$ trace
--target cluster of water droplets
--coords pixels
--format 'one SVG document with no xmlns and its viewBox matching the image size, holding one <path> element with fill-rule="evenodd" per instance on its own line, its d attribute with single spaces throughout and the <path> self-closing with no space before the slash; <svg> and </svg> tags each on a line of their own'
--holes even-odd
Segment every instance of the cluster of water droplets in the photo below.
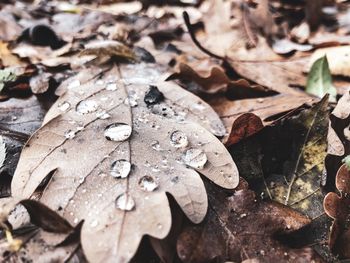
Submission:
<svg viewBox="0 0 350 263">
<path fill-rule="evenodd" d="M 169 144 L 181 152 L 180 158 L 183 164 L 196 169 L 203 169 L 207 161 L 207 156 L 204 151 L 193 146 L 189 147 L 189 141 L 187 136 L 183 131 L 175 130 L 170 135 L 169 140 Z M 159 91 L 153 88 L 152 93 L 148 92 L 148 96 L 145 102 L 150 108 L 151 112 L 165 117 L 174 118 L 178 121 L 182 121 L 186 118 L 187 112 L 175 112 L 174 108 L 163 102 L 164 97 Z M 132 131 L 131 125 L 121 122 L 108 124 L 104 131 L 104 137 L 108 140 L 116 142 L 122 142 L 130 138 Z M 100 107 L 99 103 L 93 99 L 86 99 L 81 101 L 77 104 L 75 109 L 78 114 L 82 115 L 95 113 L 97 118 L 102 119 L 106 119 L 110 118 L 110 114 Z M 128 177 L 132 171 L 132 165 L 129 160 L 121 159 L 111 161 L 109 175 L 119 180 Z M 130 193 L 121 193 L 115 200 L 115 207 L 120 210 L 127 211 L 132 211 L 135 207 L 135 201 Z M 139 178 L 137 182 L 139 187 L 142 191 L 149 192 L 155 191 L 159 186 L 158 178 L 147 174 Z M 135 91 L 130 91 L 127 98 L 123 102 L 131 107 L 137 107 L 139 98 Z M 119 88 L 114 79 L 106 82 L 99 80 L 95 83 L 101 85 L 105 85 L 105 90 L 114 91 Z M 151 167 L 151 171 L 155 173 L 160 171 L 160 168 L 168 168 L 168 160 L 164 155 L 160 167 L 157 165 Z M 63 102 L 57 106 L 61 111 L 66 112 L 72 107 L 69 102 Z M 152 149 L 156 151 L 163 151 L 158 140 L 151 142 Z M 63 135 L 68 139 L 73 139 L 77 131 L 69 130 Z M 205 109 L 205 105 L 198 103 L 193 106 L 196 110 L 201 111 Z M 144 123 L 148 122 L 147 115 L 138 117 L 138 121 Z M 81 84 L 79 82 L 71 83 L 71 88 L 75 88 Z M 170 182 L 178 183 L 178 177 L 173 177 Z M 153 128 L 160 127 L 155 123 L 149 123 Z M 101 102 L 107 101 L 109 97 L 102 97 Z M 92 221 L 91 226 L 97 225 L 97 221 Z M 132 83 L 138 83 L 139 79 L 133 79 Z"/>
</svg>

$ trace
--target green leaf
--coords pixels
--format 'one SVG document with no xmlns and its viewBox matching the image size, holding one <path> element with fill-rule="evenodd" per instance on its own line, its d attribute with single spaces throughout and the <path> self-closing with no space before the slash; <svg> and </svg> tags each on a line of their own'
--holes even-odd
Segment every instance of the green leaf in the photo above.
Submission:
<svg viewBox="0 0 350 263">
<path fill-rule="evenodd" d="M 306 91 L 307 92 L 321 98 L 328 93 L 330 96 L 330 101 L 336 101 L 336 96 L 337 92 L 335 88 L 332 84 L 332 77 L 329 68 L 327 57 L 323 56 L 314 62 L 308 75 Z"/>
<path fill-rule="evenodd" d="M 16 79 L 16 75 L 9 69 L 2 69 L 4 70 L 0 70 L 0 91 L 2 90 L 5 85 L 5 83 L 11 81 L 15 81 Z"/>
<path fill-rule="evenodd" d="M 343 164 L 344 162 L 348 170 L 350 170 L 350 155 L 348 155 L 342 160 Z"/>
</svg>

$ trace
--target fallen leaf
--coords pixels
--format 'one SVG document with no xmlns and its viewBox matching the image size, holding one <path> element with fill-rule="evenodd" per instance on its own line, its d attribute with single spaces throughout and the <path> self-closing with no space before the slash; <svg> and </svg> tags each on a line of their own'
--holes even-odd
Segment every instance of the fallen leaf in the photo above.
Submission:
<svg viewBox="0 0 350 263">
<path fill-rule="evenodd" d="M 5 67 L 9 67 L 23 65 L 25 64 L 21 61 L 20 61 L 18 57 L 12 54 L 10 50 L 8 48 L 8 44 L 4 42 L 0 41 L 0 65 L 4 66 Z"/>
<path fill-rule="evenodd" d="M 237 118 L 243 114 L 248 113 L 252 113 L 258 116 L 262 120 L 264 125 L 269 124 L 274 120 L 279 117 L 281 117 L 291 111 L 303 105 L 304 104 L 308 105 L 312 104 L 314 100 L 311 98 L 303 96 L 293 96 L 281 94 L 279 95 L 261 98 L 255 98 L 239 100 L 230 100 L 226 98 L 215 98 L 207 102 L 216 110 L 220 117 L 223 121 L 225 126 L 229 133 L 231 132 L 232 126 L 234 122 Z"/>
<path fill-rule="evenodd" d="M 322 202 L 323 196 L 320 190 L 320 177 L 322 173 L 324 164 L 323 164 L 325 155 L 326 157 L 328 120 L 327 115 L 328 100 L 326 96 L 317 104 L 310 109 L 302 110 L 298 115 L 287 117 L 276 122 L 272 126 L 264 128 L 258 138 L 251 138 L 254 140 L 261 140 L 261 145 L 265 145 L 261 151 L 265 154 L 257 160 L 262 170 L 259 172 L 264 182 L 261 186 L 266 196 L 281 203 L 288 205 L 299 211 L 304 213 L 312 218 L 319 216 L 322 211 Z M 293 134 L 287 132 L 292 126 L 295 131 Z M 312 203 L 313 209 L 309 209 Z M 255 141 L 255 146 L 259 148 Z M 237 151 L 234 156 L 238 156 Z M 244 140 L 241 145 L 244 146 Z M 240 154 L 241 158 L 245 158 Z"/>
<path fill-rule="evenodd" d="M 30 79 L 29 84 L 33 93 L 36 94 L 41 94 L 46 92 L 49 88 L 49 82 L 53 75 L 47 72 L 40 72 L 38 75 L 34 76 Z"/>
<path fill-rule="evenodd" d="M 6 83 L 11 81 L 15 81 L 17 77 L 10 69 L 3 69 L 1 70 L 0 71 L 0 92 L 3 89 Z"/>
<path fill-rule="evenodd" d="M 327 215 L 334 220 L 329 237 L 329 244 L 333 252 L 337 255 L 342 259 L 346 258 L 350 258 L 350 248 L 349 244 L 350 236 L 350 231 L 347 226 L 347 222 L 350 214 L 350 199 L 347 197 L 350 192 L 350 173 L 346 164 L 343 164 L 338 171 L 336 177 L 336 186 L 341 195 L 339 195 L 333 192 L 327 194 L 324 199 L 324 209 Z"/>
<path fill-rule="evenodd" d="M 278 54 L 284 55 L 289 54 L 294 51 L 300 51 L 304 52 L 309 51 L 314 48 L 313 47 L 312 45 L 305 44 L 301 44 L 295 43 L 288 39 L 278 39 L 280 40 L 275 40 L 272 45 L 273 50 Z"/>
<path fill-rule="evenodd" d="M 251 97 L 262 95 L 264 96 L 268 94 L 267 89 L 257 85 L 251 85 L 248 81 L 244 79 L 234 80 L 229 79 L 223 69 L 217 66 L 209 67 L 210 71 L 208 74 L 208 67 L 207 63 L 203 63 L 205 68 L 201 73 L 201 66 L 195 65 L 196 71 L 187 64 L 181 62 L 178 66 L 178 72 L 174 73 L 168 78 L 169 80 L 176 79 L 180 79 L 183 81 L 190 81 L 195 83 L 199 85 L 202 92 L 213 94 L 221 92 L 225 92 L 227 96 L 234 97 L 235 99 Z M 203 62 L 201 59 L 199 63 Z M 192 65 L 194 64 L 190 63 Z"/>
<path fill-rule="evenodd" d="M 14 14 L 11 13 L 11 8 L 3 8 L 0 12 L 0 39 L 4 41 L 11 41 L 16 39 L 20 34 L 22 30 L 22 28 L 16 21 Z M 9 4 L 8 7 L 10 6 Z"/>
<path fill-rule="evenodd" d="M 307 217 L 297 212 L 290 208 L 274 202 L 268 201 L 257 201 L 254 192 L 245 187 L 241 188 L 230 195 L 218 190 L 216 187 L 208 183 L 207 187 L 209 202 L 209 210 L 206 219 L 200 225 L 190 226 L 185 229 L 179 237 L 177 244 L 178 255 L 183 262 L 225 262 L 229 261 L 236 262 L 242 262 L 249 259 L 255 262 L 323 262 L 321 258 L 310 248 L 291 248 L 279 241 L 278 236 L 292 232 L 306 226 L 310 221 Z"/>
<path fill-rule="evenodd" d="M 6 101 L 0 102 L 0 136 L 3 140 L 3 143 L 6 144 L 6 149 L 7 155 L 3 165 L 0 165 L 0 196 L 2 197 L 10 195 L 10 184 L 18 162 L 20 153 L 23 146 L 33 132 L 40 127 L 41 123 L 46 112 L 46 108 L 52 104 L 48 98 L 43 102 L 39 101 L 35 96 L 30 96 L 32 97 L 22 99 L 12 98 Z"/>
<path fill-rule="evenodd" d="M 247 113 L 243 114 L 235 120 L 232 126 L 231 132 L 228 139 L 226 143 L 227 147 L 238 142 L 245 138 L 246 138 L 256 133 L 262 129 L 264 127 L 262 122 L 261 119 L 254 114 L 252 113 Z"/>
<path fill-rule="evenodd" d="M 299 109 L 295 113 L 274 122 L 271 126 L 267 126 L 256 134 L 230 147 L 230 151 L 234 157 L 241 176 L 246 179 L 254 190 L 264 199 L 271 199 L 288 206 L 308 216 L 312 221 L 309 227 L 305 229 L 299 242 L 310 245 L 325 256 L 331 253 L 322 245 L 327 237 L 329 221 L 323 212 L 323 201 L 324 195 L 321 191 L 321 178 L 324 168 L 324 160 L 326 155 L 328 122 L 327 96 L 310 109 Z"/>
<path fill-rule="evenodd" d="M 321 98 L 329 93 L 331 102 L 336 100 L 337 91 L 332 84 L 332 79 L 328 64 L 327 56 L 323 56 L 325 57 L 320 58 L 314 62 L 309 73 L 307 81 L 306 92 L 312 94 Z"/>
<path fill-rule="evenodd" d="M 171 216 L 165 192 L 169 192 L 179 204 L 187 216 L 194 222 L 200 222 L 206 214 L 207 204 L 204 185 L 195 170 L 206 176 L 222 187 L 233 188 L 238 184 L 238 173 L 235 165 L 225 148 L 208 130 L 221 137 L 225 132 L 223 125 L 213 110 L 203 101 L 172 83 L 161 83 L 155 84 L 165 99 L 151 105 L 145 97 L 149 96 L 149 82 L 158 79 L 158 71 L 143 64 L 135 64 L 115 67 L 98 79 L 94 79 L 85 84 L 76 86 L 68 90 L 53 106 L 46 116 L 43 127 L 33 135 L 22 152 L 21 158 L 12 182 L 12 196 L 20 198 L 29 198 L 48 173 L 57 170 L 43 192 L 40 201 L 61 215 L 73 226 L 84 220 L 81 236 L 82 247 L 88 260 L 96 262 L 123 261 L 130 259 L 135 253 L 143 235 L 147 234 L 157 238 L 163 238 L 168 234 L 171 224 Z M 100 243 L 93 242 L 97 238 Z"/>
<path fill-rule="evenodd" d="M 350 77 L 350 67 L 348 64 L 348 59 L 347 59 L 350 55 L 350 46 L 346 45 L 348 46 L 329 47 L 329 48 L 318 49 L 312 54 L 308 67 L 310 68 L 313 63 L 323 57 L 326 56 L 329 64 L 329 69 L 331 74 L 334 75 L 339 75 L 343 76 Z"/>
<path fill-rule="evenodd" d="M 80 54 L 80 56 L 92 56 L 95 58 L 93 59 L 98 59 L 99 63 L 101 63 L 105 62 L 113 57 L 118 58 L 133 60 L 137 59 L 133 51 L 128 47 L 120 42 L 116 41 L 108 40 L 104 40 L 106 41 L 99 41 L 90 43 L 86 45 L 85 45 L 84 49 Z"/>
<path fill-rule="evenodd" d="M 325 160 L 325 167 L 326 173 L 322 180 L 322 184 L 325 189 L 329 191 L 335 191 L 334 185 L 336 174 L 342 164 L 342 160 L 348 155 L 350 154 L 350 142 L 348 134 L 350 122 L 349 118 L 350 114 L 349 104 L 350 102 L 350 91 L 348 90 L 340 99 L 337 104 L 333 111 L 330 115 L 330 119 L 328 141 L 328 153 Z"/>
</svg>

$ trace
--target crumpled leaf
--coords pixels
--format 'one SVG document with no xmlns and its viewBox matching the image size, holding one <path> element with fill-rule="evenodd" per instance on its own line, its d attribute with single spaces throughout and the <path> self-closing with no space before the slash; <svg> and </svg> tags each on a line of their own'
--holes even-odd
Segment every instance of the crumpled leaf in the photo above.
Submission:
<svg viewBox="0 0 350 263">
<path fill-rule="evenodd" d="M 350 258 L 350 230 L 348 227 L 348 221 L 350 214 L 350 201 L 349 197 L 350 189 L 350 173 L 346 164 L 345 164 L 340 167 L 336 176 L 336 185 L 338 192 L 339 190 L 340 195 L 333 192 L 328 193 L 325 197 L 324 202 L 324 209 L 327 215 L 334 220 L 329 237 L 329 245 L 334 253 L 343 259 L 346 258 Z"/>
<path fill-rule="evenodd" d="M 177 243 L 177 249 L 180 259 L 184 262 L 243 262 L 245 260 L 254 260 L 251 262 L 323 262 L 321 258 L 310 248 L 291 248 L 279 241 L 278 236 L 290 233 L 303 227 L 311 221 L 308 218 L 292 209 L 275 202 L 267 201 L 257 201 L 255 194 L 248 187 L 243 185 L 231 195 L 228 195 L 214 186 L 208 183 L 206 184 L 209 197 L 209 210 L 206 219 L 200 225 L 190 226 L 185 229 L 180 236 Z"/>
<path fill-rule="evenodd" d="M 235 80 L 237 81 L 230 80 L 223 70 L 223 69 L 217 66 L 212 67 L 206 63 L 202 63 L 202 61 L 198 61 L 200 62 L 195 66 L 196 70 L 195 72 L 189 65 L 181 62 L 178 66 L 178 71 L 170 76 L 169 79 L 181 79 L 181 80 L 194 82 L 200 86 L 202 92 L 211 94 L 215 94 L 220 92 L 224 92 L 229 95 L 236 98 L 244 98 L 268 94 L 266 89 L 260 86 L 256 85 L 251 85 L 247 80 L 243 79 Z M 202 70 L 205 72 L 201 72 L 201 67 L 199 64 L 203 64 L 204 69 Z M 207 72 L 209 66 L 210 72 Z"/>
<path fill-rule="evenodd" d="M 337 90 L 335 88 L 332 84 L 332 79 L 328 64 L 328 61 L 326 56 L 323 57 L 316 60 L 312 66 L 308 76 L 306 91 L 307 92 L 316 96 L 321 97 L 322 97 L 328 93 L 329 95 L 330 93 L 330 100 L 332 101 L 336 101 Z"/>
<path fill-rule="evenodd" d="M 133 60 L 137 59 L 133 51 L 128 47 L 120 42 L 111 40 L 106 40 L 104 41 L 99 41 L 90 43 L 86 45 L 85 45 L 84 49 L 80 54 L 80 56 L 92 56 L 100 62 L 97 63 L 102 63 L 114 57 L 117 58 L 121 58 L 126 59 Z"/>
<path fill-rule="evenodd" d="M 23 150 L 12 184 L 12 195 L 16 198 L 29 198 L 49 173 L 56 170 L 39 200 L 61 215 L 74 226 L 84 219 L 81 235 L 82 246 L 87 259 L 93 262 L 104 262 L 127 261 L 134 255 L 143 235 L 147 234 L 157 238 L 163 238 L 168 234 L 171 224 L 171 216 L 168 202 L 165 192 L 172 194 L 187 216 L 194 222 L 198 223 L 204 218 L 207 208 L 207 201 L 204 185 L 195 169 L 222 187 L 233 188 L 238 184 L 238 173 L 235 164 L 225 148 L 208 130 L 219 136 L 225 135 L 225 129 L 214 111 L 203 101 L 175 85 L 170 83 L 157 83 L 159 71 L 154 67 L 150 68 L 144 64 L 136 64 L 115 67 L 102 75 L 100 79 L 93 79 L 82 85 L 78 84 L 68 88 L 46 115 L 43 127 L 32 136 Z M 148 105 L 149 86 L 152 82 L 164 96 L 164 100 Z M 179 131 L 174 140 L 173 136 L 175 131 Z M 122 168 L 116 168 L 117 162 Z"/>
<path fill-rule="evenodd" d="M 239 100 L 230 100 L 226 98 L 216 98 L 209 101 L 209 103 L 216 111 L 222 119 L 227 130 L 231 133 L 232 126 L 236 119 L 243 114 L 248 113 L 252 113 L 258 116 L 262 120 L 264 125 L 269 124 L 273 121 L 293 110 L 300 107 L 304 104 L 308 105 L 312 104 L 316 100 L 305 96 L 294 96 L 281 94 L 279 95 L 261 98 L 255 98 Z"/>
<path fill-rule="evenodd" d="M 322 184 L 326 190 L 330 191 L 334 191 L 334 185 L 336 174 L 338 170 L 342 164 L 342 160 L 348 155 L 350 154 L 350 138 L 349 134 L 350 118 L 349 120 L 350 112 L 349 104 L 350 102 L 350 91 L 348 90 L 340 99 L 337 104 L 333 111 L 330 115 L 330 122 L 328 136 L 328 153 L 325 162 L 326 172 L 322 179 Z"/>
</svg>

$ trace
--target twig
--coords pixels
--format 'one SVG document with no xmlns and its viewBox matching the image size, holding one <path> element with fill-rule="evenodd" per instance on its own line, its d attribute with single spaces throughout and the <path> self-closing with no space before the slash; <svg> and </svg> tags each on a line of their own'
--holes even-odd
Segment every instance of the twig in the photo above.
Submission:
<svg viewBox="0 0 350 263">
<path fill-rule="evenodd" d="M 225 58 L 213 53 L 207 49 L 202 46 L 196 38 L 193 27 L 190 21 L 188 13 L 185 11 L 184 10 L 183 15 L 184 21 L 191 38 L 191 39 L 198 48 L 204 53 L 210 56 L 220 60 L 226 61 L 226 59 Z"/>
</svg>

